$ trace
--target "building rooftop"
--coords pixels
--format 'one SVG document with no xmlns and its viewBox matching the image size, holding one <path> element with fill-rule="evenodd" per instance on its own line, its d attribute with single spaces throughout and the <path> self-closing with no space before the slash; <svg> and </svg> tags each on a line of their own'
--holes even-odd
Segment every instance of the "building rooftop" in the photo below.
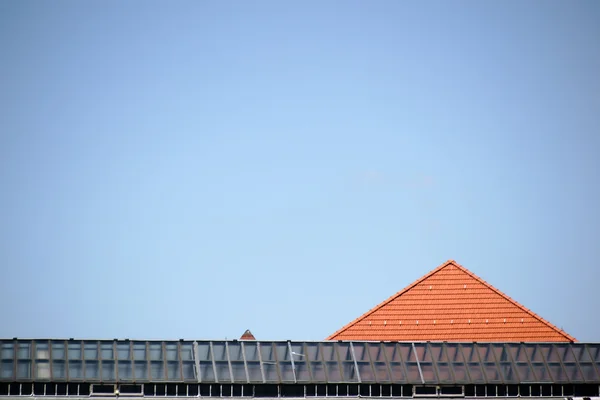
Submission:
<svg viewBox="0 0 600 400">
<path fill-rule="evenodd" d="M 509 297 L 453 260 L 449 260 L 334 333 L 327 338 L 331 340 L 426 341 L 542 342 L 574 342 L 576 339 Z"/>
</svg>

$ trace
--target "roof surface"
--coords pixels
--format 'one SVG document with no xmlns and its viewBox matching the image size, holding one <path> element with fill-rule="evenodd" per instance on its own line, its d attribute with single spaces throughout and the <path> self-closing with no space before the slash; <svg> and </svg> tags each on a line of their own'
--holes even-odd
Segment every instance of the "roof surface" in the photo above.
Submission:
<svg viewBox="0 0 600 400">
<path fill-rule="evenodd" d="M 574 338 L 507 296 L 453 260 L 450 260 L 440 266 L 328 337 L 329 340 L 426 341 L 486 341 L 543 342 L 575 342 Z"/>
</svg>

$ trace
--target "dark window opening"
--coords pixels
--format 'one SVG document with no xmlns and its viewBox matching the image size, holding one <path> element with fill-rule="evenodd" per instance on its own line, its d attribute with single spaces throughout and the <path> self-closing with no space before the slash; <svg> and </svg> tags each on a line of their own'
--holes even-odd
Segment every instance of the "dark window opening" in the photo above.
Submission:
<svg viewBox="0 0 600 400">
<path fill-rule="evenodd" d="M 175 384 L 167 384 L 166 387 L 166 395 L 169 396 L 176 396 L 177 392 L 177 385 Z"/>
<path fill-rule="evenodd" d="M 155 384 L 145 384 L 144 387 L 144 396 L 154 396 Z"/>
<path fill-rule="evenodd" d="M 351 396 L 358 396 L 359 392 L 359 385 L 355 384 L 352 384 L 348 385 L 348 395 Z"/>
<path fill-rule="evenodd" d="M 519 385 L 520 393 L 521 396 L 530 396 L 530 385 Z"/>
<path fill-rule="evenodd" d="M 530 385 L 530 396 L 541 396 L 541 390 L 540 385 L 536 384 L 532 384 L 534 385 Z"/>
<path fill-rule="evenodd" d="M 138 384 L 123 384 L 119 386 L 119 393 L 125 395 L 130 395 L 135 394 L 139 395 L 142 394 L 142 385 Z"/>
<path fill-rule="evenodd" d="M 276 385 L 272 385 L 269 384 L 265 385 L 259 385 L 255 386 L 255 397 L 278 397 L 278 386 Z"/>
<path fill-rule="evenodd" d="M 513 397 L 517 397 L 519 393 L 519 386 L 517 385 L 508 385 L 507 387 L 506 394 L 509 396 Z"/>
<path fill-rule="evenodd" d="M 200 384 L 199 387 L 199 395 L 203 397 L 206 397 L 210 395 L 210 390 L 211 388 L 209 384 Z"/>
<path fill-rule="evenodd" d="M 63 383 L 60 383 L 56 385 L 56 395 L 63 396 L 67 395 L 67 384 Z"/>
<path fill-rule="evenodd" d="M 360 385 L 360 396 L 367 397 L 371 396 L 370 395 L 370 385 L 366 384 L 362 384 L 364 385 Z"/>
<path fill-rule="evenodd" d="M 471 397 L 475 396 L 475 386 L 473 385 L 466 385 L 465 388 L 465 396 Z"/>
<path fill-rule="evenodd" d="M 190 396 L 196 397 L 199 393 L 199 389 L 197 384 L 190 384 L 192 385 L 188 385 L 187 390 L 188 391 L 187 395 Z"/>
<path fill-rule="evenodd" d="M 440 389 L 440 393 L 441 395 L 452 396 L 462 395 L 463 393 L 463 387 L 461 386 L 442 386 Z"/>
<path fill-rule="evenodd" d="M 392 389 L 391 390 L 391 385 L 381 385 L 381 396 L 388 397 L 390 397 Z"/>
<path fill-rule="evenodd" d="M 155 390 L 156 396 L 165 396 L 166 392 L 166 385 L 164 384 L 158 384 L 155 386 Z"/>
<path fill-rule="evenodd" d="M 32 383 L 24 383 L 22 384 L 21 385 L 21 395 L 32 395 L 33 391 L 33 387 Z"/>
<path fill-rule="evenodd" d="M 284 385 L 281 389 L 281 393 L 282 397 L 304 397 L 304 386 L 302 385 Z"/>
<path fill-rule="evenodd" d="M 371 396 L 375 397 L 379 397 L 381 394 L 381 386 L 376 384 L 370 385 L 371 387 Z"/>
<path fill-rule="evenodd" d="M 9 393 L 9 385 L 8 383 L 0 382 L 0 395 L 8 395 Z"/>
<path fill-rule="evenodd" d="M 326 396 L 327 392 L 327 385 L 323 384 L 317 384 L 316 387 L 317 396 Z"/>
<path fill-rule="evenodd" d="M 308 397 L 312 396 L 316 396 L 316 385 L 308 385 L 306 388 L 306 396 Z"/>
<path fill-rule="evenodd" d="M 433 386 L 415 386 L 414 388 L 414 392 L 415 396 L 433 396 L 437 395 L 437 387 Z"/>
<path fill-rule="evenodd" d="M 541 385 L 541 395 L 546 397 L 550 397 L 552 394 L 552 385 L 544 384 L 545 385 Z"/>
</svg>

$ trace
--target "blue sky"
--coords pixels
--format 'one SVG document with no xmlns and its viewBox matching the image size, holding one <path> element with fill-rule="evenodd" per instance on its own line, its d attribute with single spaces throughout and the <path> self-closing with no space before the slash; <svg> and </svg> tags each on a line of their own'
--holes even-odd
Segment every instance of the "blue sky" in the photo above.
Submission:
<svg viewBox="0 0 600 400">
<path fill-rule="evenodd" d="M 0 1 L 0 316 L 0 337 L 171 338 L 206 339 L 237 338 L 249 327 L 259 339 L 322 339 L 446 260 L 453 259 L 581 341 L 600 341 L 600 323 L 597 317 L 600 247 L 600 3 L 593 1 L 417 1 L 256 1 L 88 1 Z"/>
</svg>

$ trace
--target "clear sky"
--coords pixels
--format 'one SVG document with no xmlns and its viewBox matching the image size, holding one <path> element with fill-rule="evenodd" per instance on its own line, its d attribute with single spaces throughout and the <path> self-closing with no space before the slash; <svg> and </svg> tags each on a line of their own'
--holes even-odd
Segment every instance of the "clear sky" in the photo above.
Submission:
<svg viewBox="0 0 600 400">
<path fill-rule="evenodd" d="M 322 339 L 448 259 L 453 259 L 581 341 L 600 341 L 599 299 L 600 265 L 600 2 L 596 1 L 131 1 L 2 1 L 0 12 L 0 337 L 38 337 L 208 339 L 237 338 L 249 327 L 259 339 Z"/>
</svg>

